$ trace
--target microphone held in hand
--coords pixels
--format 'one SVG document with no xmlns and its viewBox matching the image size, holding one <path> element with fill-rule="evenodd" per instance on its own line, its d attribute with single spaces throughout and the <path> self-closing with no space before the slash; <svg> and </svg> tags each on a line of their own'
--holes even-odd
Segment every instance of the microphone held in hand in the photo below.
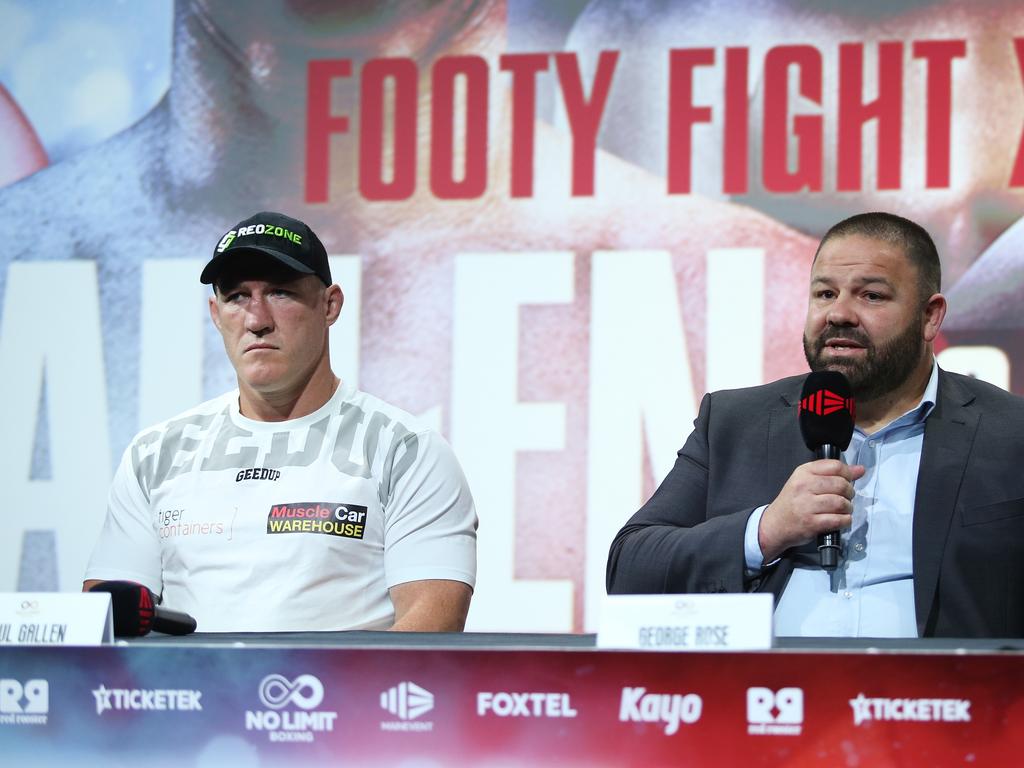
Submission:
<svg viewBox="0 0 1024 768">
<path fill-rule="evenodd" d="M 810 372 L 804 383 L 799 406 L 799 418 L 801 434 L 807 447 L 815 453 L 816 459 L 841 459 L 841 452 L 848 447 L 853 435 L 855 416 L 855 406 L 849 382 L 843 374 L 835 371 Z M 840 547 L 840 535 L 838 531 L 832 531 L 818 536 L 818 548 L 822 568 L 830 572 L 838 566 Z"/>
<path fill-rule="evenodd" d="M 196 630 L 197 624 L 194 618 L 185 613 L 169 609 L 156 605 L 152 592 L 142 584 L 126 581 L 104 581 L 92 587 L 90 592 L 107 592 L 111 594 L 114 634 L 118 637 L 134 637 L 146 635 L 152 630 L 166 634 L 177 635 L 190 634 Z"/>
</svg>

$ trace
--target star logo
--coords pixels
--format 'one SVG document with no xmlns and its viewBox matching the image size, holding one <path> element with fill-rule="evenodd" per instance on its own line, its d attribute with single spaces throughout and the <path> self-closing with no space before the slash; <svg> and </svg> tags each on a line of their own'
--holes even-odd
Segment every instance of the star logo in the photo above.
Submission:
<svg viewBox="0 0 1024 768">
<path fill-rule="evenodd" d="M 854 725 L 859 726 L 866 720 L 872 719 L 871 708 L 871 699 L 868 699 L 861 691 L 857 698 L 848 701 L 853 711 Z"/>
<path fill-rule="evenodd" d="M 106 710 L 111 708 L 110 698 L 113 692 L 102 684 L 99 688 L 92 691 L 92 693 L 96 701 L 96 705 L 97 715 L 101 715 Z"/>
</svg>

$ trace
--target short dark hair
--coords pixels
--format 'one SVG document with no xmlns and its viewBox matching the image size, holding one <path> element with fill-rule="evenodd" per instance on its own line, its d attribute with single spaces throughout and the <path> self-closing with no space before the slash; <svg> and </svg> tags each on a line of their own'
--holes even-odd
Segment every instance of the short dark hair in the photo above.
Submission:
<svg viewBox="0 0 1024 768">
<path fill-rule="evenodd" d="M 918 287 L 922 303 L 941 290 L 941 265 L 935 244 L 925 229 L 913 221 L 887 212 L 868 212 L 852 216 L 832 226 L 823 237 L 815 254 L 815 260 L 826 243 L 833 239 L 853 235 L 859 235 L 880 240 L 897 245 L 918 271 Z"/>
</svg>

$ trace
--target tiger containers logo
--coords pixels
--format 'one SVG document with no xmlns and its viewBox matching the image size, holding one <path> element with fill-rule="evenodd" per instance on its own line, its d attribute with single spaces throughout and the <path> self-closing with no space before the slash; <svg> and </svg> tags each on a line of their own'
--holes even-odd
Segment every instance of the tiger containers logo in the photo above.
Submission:
<svg viewBox="0 0 1024 768">
<path fill-rule="evenodd" d="M 363 539 L 367 514 L 367 507 L 353 504 L 329 502 L 298 502 L 272 506 L 268 517 L 267 534 L 306 533 L 313 533 L 353 539 Z"/>
</svg>

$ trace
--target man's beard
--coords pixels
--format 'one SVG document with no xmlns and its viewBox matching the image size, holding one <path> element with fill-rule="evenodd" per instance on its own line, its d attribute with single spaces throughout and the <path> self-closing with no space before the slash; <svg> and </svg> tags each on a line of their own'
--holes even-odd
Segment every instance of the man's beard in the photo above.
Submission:
<svg viewBox="0 0 1024 768">
<path fill-rule="evenodd" d="M 894 391 L 907 380 L 921 359 L 924 345 L 920 330 L 916 323 L 910 323 L 906 329 L 897 336 L 879 346 L 874 345 L 863 331 L 841 326 L 826 326 L 821 335 L 812 341 L 805 336 L 803 340 L 803 347 L 806 360 L 812 371 L 834 370 L 843 373 L 849 380 L 854 398 L 861 401 L 870 401 Z M 862 361 L 842 358 L 827 360 L 822 357 L 827 340 L 841 338 L 857 342 L 865 348 L 866 353 Z"/>
</svg>

